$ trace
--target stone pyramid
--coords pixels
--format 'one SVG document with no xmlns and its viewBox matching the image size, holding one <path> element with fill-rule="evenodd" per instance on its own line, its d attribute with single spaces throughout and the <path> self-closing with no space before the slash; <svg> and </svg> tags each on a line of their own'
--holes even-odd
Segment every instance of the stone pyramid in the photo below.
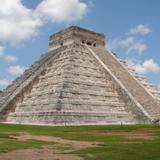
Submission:
<svg viewBox="0 0 160 160">
<path fill-rule="evenodd" d="M 46 54 L 42 55 L 38 61 L 37 61 L 0 94 L 0 121 L 6 123 L 35 124 L 60 125 L 74 125 L 117 124 L 140 124 L 159 123 L 160 117 L 160 92 L 155 87 L 148 83 L 144 77 L 137 75 L 133 69 L 128 67 L 125 62 L 117 58 L 115 54 L 105 49 L 105 35 L 98 33 L 74 26 L 73 26 L 54 34 L 50 37 L 49 50 Z"/>
</svg>

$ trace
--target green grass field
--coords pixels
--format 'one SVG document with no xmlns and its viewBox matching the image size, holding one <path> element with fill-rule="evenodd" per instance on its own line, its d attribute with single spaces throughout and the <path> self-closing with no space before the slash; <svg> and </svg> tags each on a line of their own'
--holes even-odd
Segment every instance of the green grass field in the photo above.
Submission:
<svg viewBox="0 0 160 160">
<path fill-rule="evenodd" d="M 72 153 L 76 154 L 84 158 L 84 160 L 160 160 L 160 126 L 148 125 L 138 125 L 116 126 L 118 125 L 112 126 L 81 126 L 67 127 L 69 126 L 61 127 L 35 126 L 21 125 L 16 125 L 0 124 L 0 154 L 9 152 L 14 150 L 32 148 L 40 148 L 44 145 L 54 145 L 54 143 L 31 139 L 26 141 L 20 141 L 12 136 L 21 134 L 26 133 L 39 136 L 43 135 L 47 136 L 58 137 L 69 140 L 81 141 L 98 142 L 102 143 L 98 145 L 93 147 L 88 148 L 84 148 L 72 151 Z"/>
</svg>

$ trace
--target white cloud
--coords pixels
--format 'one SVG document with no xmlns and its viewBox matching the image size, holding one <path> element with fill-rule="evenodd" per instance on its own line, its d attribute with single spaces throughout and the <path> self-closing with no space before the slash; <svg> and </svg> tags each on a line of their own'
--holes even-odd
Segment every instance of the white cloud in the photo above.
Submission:
<svg viewBox="0 0 160 160">
<path fill-rule="evenodd" d="M 108 42 L 107 45 L 109 48 L 114 49 L 118 48 L 119 47 L 125 48 L 129 46 L 134 42 L 134 38 L 132 37 L 128 37 L 125 39 L 114 39 Z"/>
<path fill-rule="evenodd" d="M 36 10 L 37 15 L 41 15 L 40 16 L 45 18 L 53 22 L 67 22 L 74 21 L 82 19 L 82 18 L 87 11 L 88 7 L 85 3 L 81 2 L 78 0 L 43 0 L 38 6 Z"/>
<path fill-rule="evenodd" d="M 142 35 L 146 35 L 150 33 L 151 31 L 151 30 L 148 25 L 140 24 L 135 27 L 131 29 L 130 30 L 127 35 L 129 36 L 125 38 L 115 39 L 111 40 L 107 43 L 109 48 L 112 49 L 120 48 L 125 49 L 127 54 L 131 53 L 132 52 L 136 53 L 141 54 L 147 49 L 147 45 L 142 41 L 144 40 L 137 39 L 136 35 L 138 34 Z"/>
<path fill-rule="evenodd" d="M 22 74 L 24 72 L 25 68 L 26 67 L 22 67 L 18 65 L 14 66 L 10 66 L 7 71 L 9 72 L 7 73 L 10 73 L 12 75 L 18 76 Z"/>
<path fill-rule="evenodd" d="M 3 87 L 7 86 L 12 82 L 6 79 L 0 79 L 0 86 Z"/>
<path fill-rule="evenodd" d="M 86 3 L 82 2 L 79 0 L 43 0 L 37 5 L 36 9 L 30 9 L 23 4 L 23 0 L 1 0 L 0 11 L 0 55 L 5 61 L 9 62 L 13 62 L 17 60 L 16 56 L 10 55 L 4 55 L 4 47 L 7 43 L 8 44 L 14 45 L 19 43 L 26 39 L 31 37 L 37 35 L 37 32 L 40 26 L 45 25 L 45 21 L 46 19 L 51 22 L 69 22 L 76 21 L 82 19 L 85 14 L 88 10 L 88 6 Z M 17 76 L 23 73 L 25 68 L 18 65 L 14 66 L 10 66 L 7 70 L 7 72 L 13 75 Z M 6 80 L 0 81 L 0 82 L 4 84 L 8 84 Z"/>
<path fill-rule="evenodd" d="M 4 52 L 5 48 L 2 46 L 0 46 L 0 56 L 4 54 Z"/>
<path fill-rule="evenodd" d="M 138 24 L 140 25 L 138 25 L 135 27 L 131 29 L 129 33 L 135 35 L 139 34 L 142 35 L 146 35 L 150 33 L 151 31 L 148 25 Z"/>
<path fill-rule="evenodd" d="M 147 45 L 144 43 L 140 41 L 139 41 L 133 37 L 129 36 L 129 37 L 124 38 L 126 39 L 115 39 L 111 41 L 109 41 L 107 45 L 110 49 L 114 49 L 119 48 L 126 49 L 126 52 L 127 54 L 131 52 L 138 52 L 136 53 L 141 54 L 147 49 Z"/>
<path fill-rule="evenodd" d="M 0 44 L 10 43 L 10 44 L 14 45 L 24 40 L 33 36 L 37 35 L 37 31 L 40 26 L 45 25 L 44 21 L 46 19 L 52 22 L 67 22 L 71 21 L 80 20 L 84 15 L 87 12 L 88 6 L 85 2 L 80 2 L 80 0 L 43 0 L 37 5 L 36 9 L 30 9 L 25 6 L 22 2 L 24 1 L 20 0 L 0 0 L 2 1 L 0 7 Z"/>
<path fill-rule="evenodd" d="M 150 59 L 146 60 L 141 64 L 135 64 L 132 60 L 128 59 L 127 62 L 128 65 L 133 67 L 136 71 L 136 72 L 140 74 L 155 73 L 159 73 L 160 71 L 160 66 L 156 63 L 155 63 L 153 59 Z"/>
<path fill-rule="evenodd" d="M 3 0 L 2 4 L 0 6 L 0 41 L 1 43 L 8 42 L 12 44 L 18 43 L 23 40 L 31 36 L 35 35 L 38 26 L 39 27 L 41 24 L 41 20 L 35 16 L 34 12 L 33 11 L 22 4 L 22 0 Z"/>
<path fill-rule="evenodd" d="M 8 62 L 13 62 L 17 60 L 17 57 L 13 55 L 6 55 L 5 57 L 4 55 L 4 60 Z"/>
<path fill-rule="evenodd" d="M 141 42 L 134 42 L 133 45 L 132 43 L 130 47 L 128 47 L 127 52 L 128 53 L 132 52 L 133 51 L 137 52 L 137 53 L 141 54 L 147 49 L 147 45 Z"/>
<path fill-rule="evenodd" d="M 127 47 L 133 44 L 135 40 L 134 39 L 133 37 L 128 37 L 125 39 L 123 39 L 119 41 L 119 45 L 121 45 L 123 47 Z"/>
<path fill-rule="evenodd" d="M 128 66 L 133 67 L 135 64 L 132 59 L 128 58 L 126 58 L 125 61 L 126 62 Z"/>
</svg>

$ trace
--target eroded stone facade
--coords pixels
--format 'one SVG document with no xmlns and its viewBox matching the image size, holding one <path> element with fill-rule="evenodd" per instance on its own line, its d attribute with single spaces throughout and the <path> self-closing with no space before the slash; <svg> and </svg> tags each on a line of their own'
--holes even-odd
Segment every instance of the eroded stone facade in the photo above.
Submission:
<svg viewBox="0 0 160 160">
<path fill-rule="evenodd" d="M 15 80 L 4 92 L 0 94 L 0 118 L 1 122 L 27 124 L 38 124 L 61 125 L 115 124 L 158 123 L 160 118 L 160 95 L 158 91 L 145 80 L 131 69 L 122 61 L 117 58 L 114 54 L 105 50 L 105 35 L 77 27 L 71 27 L 67 29 L 57 33 L 50 37 L 50 51 L 47 53 L 41 56 L 40 60 L 36 62 L 20 77 Z"/>
</svg>

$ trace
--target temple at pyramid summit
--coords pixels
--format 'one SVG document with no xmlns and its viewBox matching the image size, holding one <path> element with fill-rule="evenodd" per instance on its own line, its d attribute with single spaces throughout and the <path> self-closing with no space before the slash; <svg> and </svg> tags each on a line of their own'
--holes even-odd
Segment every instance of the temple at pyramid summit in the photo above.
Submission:
<svg viewBox="0 0 160 160">
<path fill-rule="evenodd" d="M 160 124 L 160 92 L 142 76 L 137 74 L 134 69 L 130 68 L 126 63 L 118 58 L 115 53 L 113 53 L 105 48 L 105 37 L 103 34 L 95 32 L 75 26 L 72 26 L 50 36 L 49 43 L 49 50 L 44 54 L 19 77 L 0 94 L 0 122 L 6 123 L 52 125 L 95 125 L 118 124 L 148 124 L 155 123 Z"/>
</svg>

